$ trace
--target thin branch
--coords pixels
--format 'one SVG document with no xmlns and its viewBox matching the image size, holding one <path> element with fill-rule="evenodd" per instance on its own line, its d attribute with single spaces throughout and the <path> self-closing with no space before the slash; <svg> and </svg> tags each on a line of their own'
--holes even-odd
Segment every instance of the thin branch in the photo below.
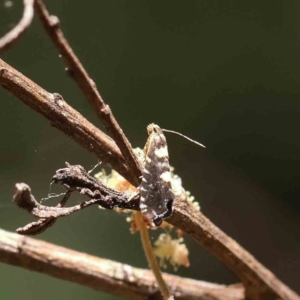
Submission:
<svg viewBox="0 0 300 300">
<path fill-rule="evenodd" d="M 135 268 L 131 266 L 100 258 L 74 251 L 45 242 L 11 233 L 0 229 L 0 262 L 10 264 L 49 275 L 58 278 L 76 283 L 93 289 L 102 291 L 129 299 L 138 300 L 143 300 L 157 291 L 155 279 L 151 271 Z M 241 285 L 226 286 L 222 285 L 208 283 L 166 274 L 164 275 L 167 280 L 171 290 L 178 300 L 242 300 L 244 291 Z M 151 299 L 161 299 L 157 297 L 151 297 Z"/>
<path fill-rule="evenodd" d="M 133 194 L 117 191 L 107 187 L 100 181 L 89 175 L 89 174 L 81 165 L 71 165 L 67 163 L 67 167 L 56 171 L 56 173 L 52 178 L 54 183 L 61 183 L 67 190 L 67 192 L 60 203 L 55 207 L 44 206 L 37 202 L 32 194 L 29 186 L 24 183 L 20 183 L 16 184 L 16 191 L 13 200 L 16 204 L 16 205 L 30 213 L 31 215 L 40 219 L 16 230 L 19 234 L 30 235 L 39 234 L 54 224 L 59 217 L 64 217 L 76 212 L 80 211 L 92 205 L 96 204 L 108 209 L 118 208 L 139 210 L 139 194 Z M 70 207 L 64 207 L 70 195 L 74 191 L 80 192 L 82 194 L 87 196 L 92 200 L 87 200 L 77 205 Z"/>
<path fill-rule="evenodd" d="M 75 137 L 75 132 L 73 128 L 74 124 L 76 127 L 81 125 L 84 120 L 86 125 L 88 125 L 89 134 L 94 134 L 96 130 L 89 130 L 93 125 L 91 124 L 80 115 L 79 114 L 75 116 L 75 122 L 72 122 L 71 118 L 66 116 L 65 109 L 68 108 L 67 111 L 71 111 L 71 107 L 67 106 L 67 105 L 61 96 L 57 94 L 52 95 L 43 90 L 32 82 L 28 80 L 28 86 L 30 91 L 35 88 L 39 89 L 41 93 L 33 95 L 36 96 L 47 95 L 47 98 L 53 98 L 48 102 L 42 97 L 32 97 L 34 98 L 33 102 L 31 98 L 29 103 L 25 101 L 26 104 L 29 104 L 35 108 L 39 112 L 44 112 L 44 110 L 41 110 L 41 106 L 40 103 L 36 106 L 37 103 L 40 102 L 46 107 L 46 114 L 44 114 L 48 119 L 52 114 L 54 118 L 51 118 L 51 121 L 63 118 L 62 122 L 58 122 L 59 126 L 63 131 L 67 130 L 69 135 Z M 6 89 L 8 84 L 12 84 L 18 88 L 21 80 L 20 79 L 26 78 L 18 72 L 15 75 L 19 77 L 17 81 L 9 80 L 13 78 L 16 79 L 12 73 L 8 71 L 9 66 L 3 62 L 3 64 L 7 68 L 1 68 L 1 60 L 0 62 L 0 82 Z M 128 168 L 126 168 L 126 164 L 124 163 L 120 166 L 116 166 L 116 170 L 121 169 L 121 173 L 127 171 L 132 177 L 130 177 L 131 181 L 137 186 L 140 180 L 139 176 L 140 172 L 140 166 L 136 165 L 132 165 L 128 172 Z M 29 224 L 24 228 L 19 228 L 18 231 L 20 233 L 25 233 L 31 231 L 35 232 L 35 229 L 40 227 L 42 225 L 38 222 Z M 99 199 L 92 199 L 92 200 L 73 208 L 72 212 L 81 210 L 83 206 L 86 207 L 99 202 Z M 91 143 L 87 144 L 81 138 L 85 136 L 80 131 L 77 137 L 81 141 L 84 146 L 88 146 L 89 151 L 90 150 L 95 148 Z M 136 162 L 138 161 L 129 143 L 125 148 L 129 150 L 122 153 L 126 154 L 125 155 L 129 153 Z M 103 161 L 106 161 L 112 157 L 108 158 L 105 151 L 101 151 L 100 155 L 104 157 Z M 70 115 L 74 117 L 77 112 L 73 110 Z M 49 109 L 48 105 L 52 102 L 52 107 L 55 109 Z M 100 145 L 96 145 L 97 148 L 103 149 L 103 147 L 100 143 Z M 65 123 L 71 123 L 73 126 L 65 126 Z M 55 221 L 52 219 L 48 225 L 52 225 Z M 60 115 L 59 110 L 63 109 L 64 113 Z M 115 122 L 114 130 L 119 128 Z M 122 131 L 121 132 L 127 142 L 127 140 L 125 136 Z M 111 120 L 112 114 L 108 114 L 109 117 Z M 1 82 L 2 78 L 4 82 L 4 86 Z M 45 218 L 45 214 L 39 217 Z M 14 88 L 13 91 L 18 91 L 18 89 Z M 27 98 L 20 97 L 22 100 Z M 134 168 L 137 172 L 133 172 Z M 106 152 L 111 154 L 111 151 Z M 34 209 L 30 212 L 33 213 Z M 18 96 L 18 93 L 14 94 Z M 109 109 L 108 105 L 106 109 Z M 77 120 L 80 118 L 81 116 L 81 120 Z M 41 211 L 45 213 L 45 210 Z M 114 160 L 113 163 L 117 161 Z M 55 111 L 55 114 L 52 112 Z M 38 212 L 41 212 L 39 209 Z M 64 124 L 63 126 L 60 125 Z M 104 201 L 101 202 L 104 203 Z M 37 211 L 37 209 L 34 210 Z"/>
<path fill-rule="evenodd" d="M 102 160 L 109 163 L 120 173 L 136 185 L 139 183 L 140 169 L 139 163 L 132 150 L 131 146 L 114 118 L 108 105 L 104 103 L 94 83 L 90 78 L 69 46 L 59 28 L 59 20 L 55 17 L 50 17 L 41 1 L 36 0 L 36 6 L 45 27 L 64 58 L 71 74 L 107 128 L 112 134 L 121 151 L 117 147 L 115 143 L 64 102 L 60 95 L 48 93 L 0 60 L 0 84 L 27 104 L 50 120 L 52 124 L 74 139 L 87 149 L 95 153 Z M 274 299 L 279 297 L 283 299 L 300 299 L 297 295 L 282 283 L 269 271 L 265 268 L 233 240 L 228 237 L 200 213 L 195 210 L 181 197 L 177 197 L 175 205 L 174 213 L 169 222 L 190 235 L 238 275 L 244 284 L 246 291 L 246 298 L 253 299 Z M 3 47 L 15 41 L 19 36 L 30 24 L 32 17 L 32 1 L 24 1 L 24 5 L 28 4 L 20 23 L 7 35 L 0 41 L 7 40 L 10 42 L 4 42 Z"/>
<path fill-rule="evenodd" d="M 0 40 L 0 51 L 2 51 L 6 49 L 10 46 L 16 41 L 20 38 L 20 36 L 24 34 L 26 30 L 30 25 L 32 21 L 34 13 L 33 4 L 34 4 L 34 0 L 23 0 L 24 9 L 23 11 L 23 15 L 21 19 L 17 25 L 10 31 L 3 36 Z"/>
<path fill-rule="evenodd" d="M 233 240 L 224 233 L 213 224 L 201 213 L 196 210 L 192 206 L 187 203 L 185 193 L 176 197 L 173 215 L 167 221 L 191 236 L 237 275 L 245 285 L 247 296 L 252 299 L 271 299 L 278 298 L 285 299 L 300 300 L 299 296 L 280 281 L 251 255 Z M 15 96 L 38 112 L 42 114 L 56 127 L 61 130 L 91 152 L 95 153 L 100 159 L 111 164 L 110 165 L 132 183 L 132 174 L 128 172 L 124 159 L 114 142 L 108 137 L 91 124 L 65 102 L 61 99 L 63 98 L 57 94 L 51 94 L 47 92 L 7 64 L 0 60 L 0 84 Z"/>
<path fill-rule="evenodd" d="M 91 79 L 73 50 L 68 43 L 59 27 L 59 19 L 54 16 L 50 16 L 42 0 L 35 0 L 35 7 L 38 13 L 46 31 L 58 49 L 64 60 L 68 68 L 69 73 L 75 81 L 93 108 L 106 128 L 112 135 L 121 152 L 125 159 L 134 180 L 134 185 L 137 186 L 141 183 L 140 175 L 141 176 L 142 165 L 135 154 L 129 141 L 123 131 L 114 117 L 110 107 L 105 103 L 97 89 L 95 82 Z M 170 299 L 168 289 L 161 275 L 160 269 L 158 267 L 154 273 L 162 290 L 164 299 Z M 146 243 L 151 244 L 148 234 L 143 234 L 141 229 L 141 236 L 144 247 Z M 148 260 L 151 267 L 157 265 L 156 258 L 153 256 L 152 261 Z M 146 253 L 147 259 L 150 255 Z M 142 224 L 141 228 L 146 225 Z M 148 241 L 144 240 L 148 237 Z"/>
<path fill-rule="evenodd" d="M 95 204 L 100 205 L 107 209 L 119 208 L 139 210 L 139 194 L 133 194 L 116 191 L 107 187 L 98 180 L 88 174 L 84 168 L 78 165 L 73 165 L 67 164 L 67 168 L 59 169 L 53 177 L 54 183 L 60 183 L 68 190 L 60 203 L 55 207 L 45 206 L 37 202 L 32 194 L 29 186 L 24 183 L 20 183 L 16 184 L 16 191 L 13 200 L 16 204 L 16 205 L 25 210 L 35 217 L 40 218 L 37 222 L 33 222 L 23 227 L 16 230 L 19 234 L 29 235 L 38 234 L 54 224 L 57 218 L 67 216 Z M 77 191 L 84 195 L 88 196 L 91 200 L 84 201 L 77 205 L 70 207 L 64 207 L 70 195 L 73 191 Z"/>
<path fill-rule="evenodd" d="M 58 18 L 49 14 L 42 0 L 35 0 L 35 8 L 46 31 L 67 65 L 68 71 L 71 76 L 75 81 L 90 104 L 94 109 L 100 119 L 106 128 L 112 135 L 126 161 L 133 178 L 135 185 L 139 185 L 140 181 L 141 171 L 140 172 L 141 167 L 139 162 L 134 153 L 130 143 L 114 117 L 110 108 L 103 100 L 98 90 L 94 81 L 90 77 L 64 36 L 60 28 L 60 22 Z"/>
<path fill-rule="evenodd" d="M 21 208 L 25 210 L 35 217 L 43 219 L 55 219 L 60 217 L 64 217 L 88 207 L 95 204 L 100 204 L 105 199 L 94 199 L 86 201 L 74 206 L 70 207 L 56 207 L 46 206 L 42 205 L 36 201 L 34 197 L 31 193 L 31 189 L 27 184 L 23 183 L 16 183 L 16 192 L 14 196 L 14 202 Z"/>
<path fill-rule="evenodd" d="M 52 226 L 53 226 L 55 222 L 56 224 L 57 218 L 53 217 L 48 217 L 50 218 L 42 218 L 35 222 L 30 223 L 25 226 L 21 228 L 16 229 L 16 232 L 20 234 L 27 235 L 35 235 L 39 234 L 43 232 L 48 228 Z M 55 208 L 59 208 L 64 207 L 72 192 L 68 191 L 60 202 Z M 25 190 L 25 196 L 26 200 L 24 201 L 31 201 L 31 197 L 28 197 L 28 194 Z M 17 202 L 21 203 L 23 201 L 19 199 L 18 198 Z M 26 207 L 26 205 L 22 204 L 21 205 L 22 207 Z M 20 187 L 19 185 L 19 189 L 23 190 L 22 186 Z M 20 196 L 19 194 L 19 198 L 21 198 Z M 14 198 L 14 200 L 18 197 Z"/>
<path fill-rule="evenodd" d="M 58 94 L 52 94 L 46 91 L 9 65 L 0 59 L 0 84 L 11 93 L 27 105 L 48 119 L 53 126 L 62 131 L 86 149 L 95 154 L 102 161 L 109 165 L 125 177 L 131 182 L 135 182 L 118 147 L 113 140 L 104 133 L 89 122 L 79 113 L 66 103 L 62 97 Z"/>
<path fill-rule="evenodd" d="M 71 165 L 68 163 L 66 163 L 67 168 L 58 169 L 52 179 L 54 183 L 59 183 L 63 185 L 68 191 L 77 191 L 81 194 L 85 195 L 92 199 L 97 198 L 103 198 L 103 202 L 101 199 L 100 200 L 99 204 L 108 209 L 112 209 L 116 207 L 126 209 L 130 209 L 139 210 L 139 194 L 135 193 L 134 194 L 130 193 L 117 191 L 108 187 L 98 179 L 90 175 L 82 166 L 78 165 Z"/>
<path fill-rule="evenodd" d="M 69 73 L 75 81 L 95 111 L 106 128 L 112 135 L 126 161 L 129 168 L 129 171 L 132 175 L 135 185 L 139 185 L 141 173 L 141 165 L 138 159 L 134 153 L 131 144 L 123 132 L 123 131 L 114 117 L 110 108 L 107 104 L 105 104 L 98 90 L 94 81 L 90 77 L 68 43 L 59 27 L 59 19 L 55 16 L 50 16 L 42 0 L 35 0 L 35 7 L 38 13 L 46 31 L 58 49 L 64 60 L 68 68 Z M 159 274 L 160 275 L 158 279 L 160 283 L 163 282 L 159 269 L 155 274 Z M 162 287 L 167 287 L 164 283 Z M 163 289 L 163 293 L 167 288 Z"/>
<path fill-rule="evenodd" d="M 143 219 L 142 214 L 138 211 L 136 218 L 137 224 L 140 232 L 141 238 L 142 243 L 145 254 L 150 267 L 157 280 L 157 282 L 160 288 L 160 290 L 164 300 L 166 300 L 173 299 L 172 295 L 171 295 L 168 287 L 163 277 L 156 259 L 151 243 L 148 231 L 146 224 Z"/>
</svg>

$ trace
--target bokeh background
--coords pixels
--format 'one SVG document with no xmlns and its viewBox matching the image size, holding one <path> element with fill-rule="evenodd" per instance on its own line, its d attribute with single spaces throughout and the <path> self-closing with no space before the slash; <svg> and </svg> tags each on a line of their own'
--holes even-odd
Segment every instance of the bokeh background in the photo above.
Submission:
<svg viewBox="0 0 300 300">
<path fill-rule="evenodd" d="M 177 136 L 167 134 L 171 163 L 182 179 L 186 189 L 191 191 L 200 203 L 203 213 L 226 233 L 235 239 L 290 287 L 300 292 L 300 244 L 299 231 L 300 209 L 299 199 L 300 195 L 300 1 L 241 1 L 237 0 L 165 1 L 93 1 L 55 0 L 46 2 L 52 13 L 60 17 L 63 31 L 76 52 L 97 84 L 102 96 L 111 107 L 133 146 L 143 147 L 147 138 L 146 125 L 154 122 L 165 128 L 179 131 L 205 144 L 207 149 L 202 149 Z M 46 120 L 0 88 L 0 227 L 11 231 L 33 220 L 31 216 L 13 206 L 11 201 L 16 181 L 29 183 L 37 200 L 47 195 L 51 178 L 56 169 L 63 167 L 65 161 L 90 168 L 97 163 L 97 158 L 83 149 L 56 129 L 52 128 Z M 55 226 L 37 238 L 98 256 L 145 268 L 147 264 L 137 235 L 131 235 L 123 216 L 91 208 L 58 221 Z M 49 91 L 61 93 L 66 101 L 97 126 L 103 127 L 72 80 L 65 74 L 63 62 L 36 18 L 26 35 L 1 57 L 24 74 Z M 0 264 L 0 299 L 7 299 L 121 299 L 43 275 L 7 265 Z M 190 250 L 191 268 L 181 268 L 177 274 L 207 281 L 228 284 L 238 282 L 237 278 L 210 254 L 186 236 L 186 242 Z M 1 36 L 13 26 L 21 15 L 22 7 L 21 1 L 13 1 L 10 9 L 7 1 L 0 0 L 0 30 Z M 78 196 L 73 196 L 73 205 L 80 200 Z M 57 203 L 54 198 L 49 205 Z"/>
</svg>

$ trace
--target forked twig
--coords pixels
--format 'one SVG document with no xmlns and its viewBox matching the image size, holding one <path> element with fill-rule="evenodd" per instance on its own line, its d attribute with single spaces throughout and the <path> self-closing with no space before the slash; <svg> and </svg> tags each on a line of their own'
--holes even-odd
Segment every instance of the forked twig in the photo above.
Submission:
<svg viewBox="0 0 300 300">
<path fill-rule="evenodd" d="M 195 210 L 193 206 L 187 203 L 184 194 L 177 196 L 175 203 L 173 215 L 167 221 L 191 236 L 200 244 L 213 254 L 239 277 L 245 285 L 245 289 L 251 299 L 270 299 L 276 298 L 299 300 L 297 294 L 291 290 L 279 280 L 244 249 L 208 220 L 202 213 Z M 125 162 L 116 145 L 108 139 L 104 133 L 99 134 L 99 130 L 91 124 L 65 102 L 44 90 L 0 59 L 0 84 L 19 99 L 37 111 L 43 114 L 56 127 L 65 133 L 87 149 L 93 152 L 99 157 L 103 157 L 103 161 L 107 162 L 128 179 L 132 178 L 131 175 L 124 166 Z M 107 142 L 105 146 L 99 141 L 100 137 Z M 115 150 L 113 154 L 107 155 L 107 151 Z"/>
<path fill-rule="evenodd" d="M 68 72 L 75 81 L 88 101 L 95 111 L 106 128 L 112 135 L 114 140 L 118 146 L 126 161 L 130 172 L 132 173 L 132 177 L 135 185 L 140 185 L 141 167 L 139 162 L 134 153 L 130 143 L 118 123 L 114 117 L 110 108 L 103 100 L 97 88 L 95 83 L 88 74 L 61 31 L 58 17 L 49 14 L 42 0 L 35 0 L 35 8 L 45 29 L 52 41 L 54 43 L 66 64 Z"/>
<path fill-rule="evenodd" d="M 35 0 L 35 7 L 48 34 L 60 52 L 68 68 L 69 73 L 76 82 L 106 128 L 112 135 L 114 139 L 125 159 L 130 172 L 132 175 L 134 185 L 138 186 L 142 180 L 140 179 L 142 166 L 134 152 L 130 143 L 123 131 L 114 117 L 110 108 L 107 104 L 105 104 L 96 86 L 95 82 L 91 79 L 81 63 L 68 43 L 59 27 L 59 22 L 58 18 L 54 16 L 50 16 L 42 0 Z M 163 281 L 159 268 L 154 273 L 161 286 L 165 287 L 167 285 Z M 165 297 L 165 293 L 163 293 L 165 300 L 171 300 L 170 297 Z M 148 236 L 146 235 L 141 235 L 142 240 Z M 146 252 L 147 259 L 149 256 Z M 150 266 L 154 265 L 149 262 Z M 145 252 L 148 248 L 144 248 Z"/>
<path fill-rule="evenodd" d="M 42 218 L 35 222 L 30 223 L 25 226 L 21 228 L 16 229 L 16 232 L 20 234 L 27 235 L 35 235 L 39 234 L 43 232 L 48 228 L 54 225 L 58 218 L 54 217 L 50 217 L 48 218 Z M 21 208 L 28 207 L 28 203 L 26 206 L 25 202 L 30 202 L 34 200 L 36 202 L 33 196 L 29 195 L 28 194 L 26 190 L 27 189 L 27 185 L 23 184 L 16 184 L 18 193 L 16 194 L 15 195 L 14 199 L 15 201 L 18 197 L 17 203 L 21 204 Z M 71 191 L 68 191 L 60 202 L 55 208 L 59 208 L 64 207 L 71 194 Z M 21 196 L 22 192 L 25 191 L 25 193 Z M 22 196 L 26 199 L 24 200 L 23 198 L 22 200 Z M 29 190 L 31 189 L 28 186 Z"/>
<path fill-rule="evenodd" d="M 67 216 L 71 214 L 82 210 L 92 205 L 96 204 L 108 209 L 118 208 L 135 210 L 139 210 L 139 194 L 132 194 L 123 192 L 119 192 L 109 188 L 100 181 L 89 175 L 84 168 L 78 165 L 73 166 L 67 163 L 67 167 L 62 169 L 57 170 L 53 178 L 53 183 L 59 183 L 67 189 L 67 192 L 60 203 L 55 207 L 44 206 L 37 202 L 32 194 L 29 186 L 24 183 L 20 183 L 16 184 L 16 191 L 13 199 L 16 205 L 25 210 L 35 217 L 40 218 L 39 220 L 17 229 L 18 233 L 26 235 L 34 235 L 42 232 L 55 223 L 58 218 Z M 70 195 L 73 191 L 77 191 L 91 199 L 84 201 L 77 205 L 70 207 L 64 207 Z"/>
<path fill-rule="evenodd" d="M 299 297 L 287 287 L 283 284 L 269 271 L 265 268 L 240 246 L 233 240 L 227 236 L 213 224 L 203 215 L 194 210 L 194 207 L 187 202 L 183 193 L 180 198 L 176 198 L 174 215 L 168 221 L 172 224 L 188 233 L 199 243 L 212 252 L 224 263 L 237 274 L 245 285 L 248 299 L 259 299 L 258 297 L 265 299 L 277 297 L 284 299 L 299 299 Z M 105 208 L 116 207 L 138 210 L 138 194 L 133 198 L 128 194 L 115 191 L 106 187 L 92 177 L 80 166 L 69 166 L 63 169 L 58 170 L 56 174 L 53 178 L 55 182 L 59 182 L 69 191 L 77 190 L 91 198 L 100 193 L 107 197 L 102 200 L 97 201 L 91 200 L 87 201 L 83 204 L 67 208 L 62 208 L 44 207 L 37 203 L 33 205 L 28 205 L 27 202 L 33 202 L 26 200 L 27 196 L 22 196 L 23 202 L 20 206 L 26 209 L 30 212 L 34 211 L 33 215 L 41 217 L 61 217 L 82 209 L 87 205 L 98 204 L 102 204 Z M 104 201 L 116 198 L 113 202 L 109 200 L 109 205 Z M 257 288 L 260 288 L 260 294 L 257 294 Z"/>
<path fill-rule="evenodd" d="M 34 0 L 23 0 L 24 9 L 23 11 L 23 15 L 21 19 L 17 25 L 13 27 L 13 29 L 7 33 L 1 38 L 0 39 L 0 51 L 2 51 L 6 49 L 10 46 L 16 41 L 17 41 L 20 36 L 25 33 L 26 30 L 30 25 L 32 21 L 34 13 L 33 4 L 34 4 Z"/>
<path fill-rule="evenodd" d="M 65 102 L 59 94 L 50 94 L 5 63 L 0 60 L 0 84 L 29 106 L 45 116 L 55 126 L 90 151 L 95 153 L 100 159 L 108 163 L 131 182 L 137 186 L 140 172 L 138 162 L 134 162 L 135 156 L 130 154 L 131 146 L 123 140 L 124 136 L 120 128 L 113 124 L 110 109 L 96 97 L 98 92 L 84 69 L 74 69 L 78 64 L 72 60 L 67 63 L 72 75 L 84 93 L 88 95 L 99 116 L 103 114 L 103 119 L 106 125 L 110 129 L 117 144 L 91 124 Z M 173 216 L 167 221 L 191 236 L 213 254 L 239 277 L 245 286 L 246 299 L 288 299 L 299 300 L 299 296 L 281 282 L 269 271 L 233 240 L 226 235 L 204 216 L 187 203 L 185 194 L 183 193 L 176 198 Z M 58 20 L 52 17 L 52 24 L 48 24 L 53 32 L 49 35 L 53 38 L 55 34 L 62 34 L 58 27 Z M 68 55 L 74 53 L 66 51 L 64 59 L 71 59 Z M 51 20 L 49 14 L 44 20 Z M 36 4 L 42 2 L 37 0 Z M 48 216 L 53 218 L 53 214 Z"/>
</svg>

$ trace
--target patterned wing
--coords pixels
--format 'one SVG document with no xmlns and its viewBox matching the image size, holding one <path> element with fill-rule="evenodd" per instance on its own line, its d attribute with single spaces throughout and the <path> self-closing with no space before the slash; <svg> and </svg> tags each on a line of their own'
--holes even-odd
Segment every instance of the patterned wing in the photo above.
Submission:
<svg viewBox="0 0 300 300">
<path fill-rule="evenodd" d="M 164 135 L 160 127 L 152 123 L 148 128 L 149 137 L 145 149 L 145 156 L 146 158 L 143 172 L 142 173 L 142 182 L 140 186 L 140 209 L 144 217 L 150 224 L 154 223 L 157 227 L 162 223 L 162 219 L 169 217 L 172 213 L 172 204 L 174 200 L 174 196 L 171 185 L 171 179 L 167 143 Z"/>
</svg>

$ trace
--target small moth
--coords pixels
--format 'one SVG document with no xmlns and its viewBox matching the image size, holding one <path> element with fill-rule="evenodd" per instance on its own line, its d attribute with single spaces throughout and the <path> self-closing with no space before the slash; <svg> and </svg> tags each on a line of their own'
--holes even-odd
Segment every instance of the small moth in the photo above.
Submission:
<svg viewBox="0 0 300 300">
<path fill-rule="evenodd" d="M 160 127 L 155 124 L 150 124 L 147 128 L 149 136 L 144 149 L 145 159 L 144 168 L 142 172 L 142 181 L 140 187 L 140 209 L 146 222 L 153 226 L 154 225 L 159 226 L 164 218 L 170 217 L 172 213 L 172 205 L 175 198 L 171 184 L 171 177 L 167 144 L 166 139 Z"/>
</svg>

